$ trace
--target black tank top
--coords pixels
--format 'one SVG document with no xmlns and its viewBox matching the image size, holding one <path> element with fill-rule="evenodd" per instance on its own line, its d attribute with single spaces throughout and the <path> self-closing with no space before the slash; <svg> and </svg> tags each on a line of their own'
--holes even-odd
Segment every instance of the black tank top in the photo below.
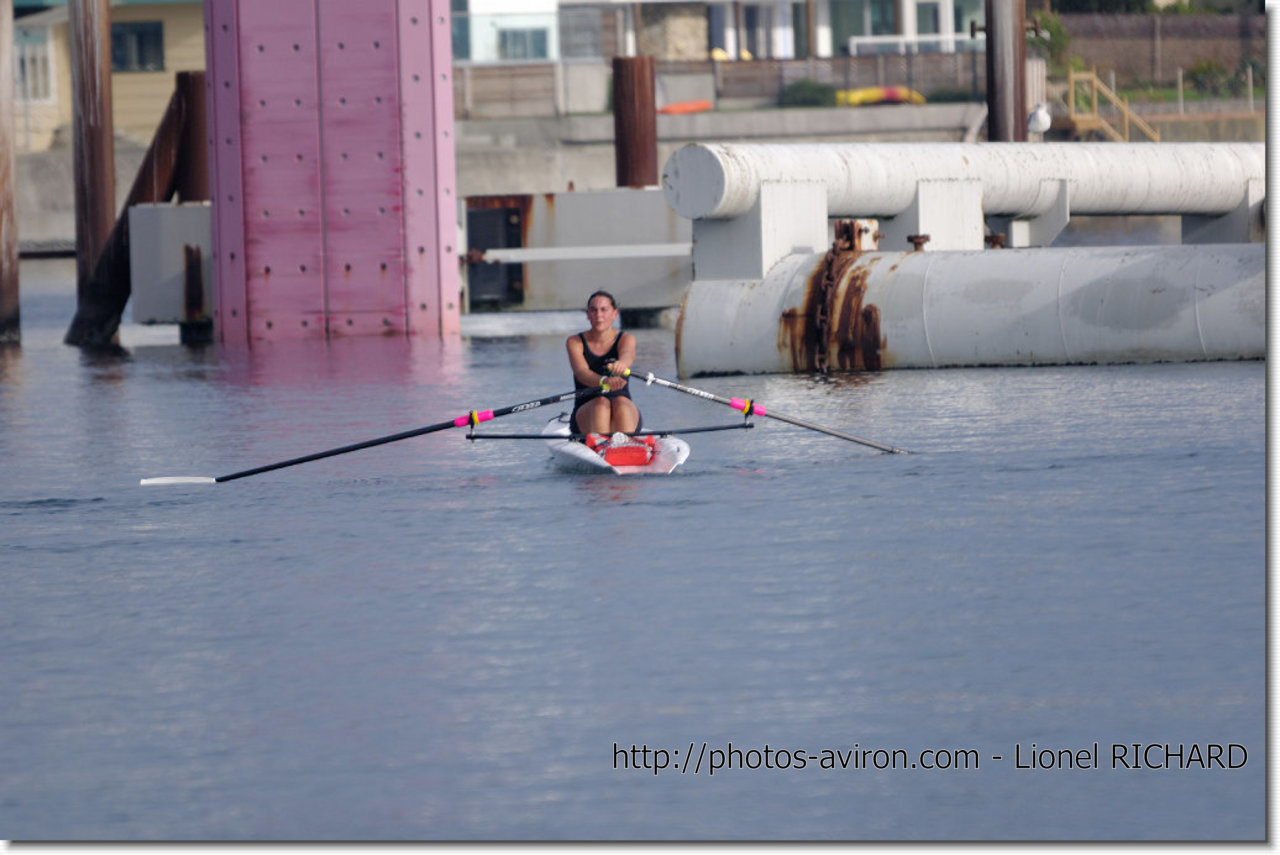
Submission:
<svg viewBox="0 0 1280 855">
<path fill-rule="evenodd" d="M 623 333 L 619 332 L 611 346 L 604 354 L 598 355 L 592 352 L 582 332 L 578 336 L 582 344 L 585 361 L 592 372 L 603 375 L 607 373 L 607 364 L 616 361 L 619 357 L 618 346 Z M 629 385 L 606 393 L 604 397 L 611 398 L 624 397 L 630 399 Z M 575 389 L 593 388 L 581 382 L 575 375 Z M 583 402 L 580 398 L 579 404 Z"/>
</svg>

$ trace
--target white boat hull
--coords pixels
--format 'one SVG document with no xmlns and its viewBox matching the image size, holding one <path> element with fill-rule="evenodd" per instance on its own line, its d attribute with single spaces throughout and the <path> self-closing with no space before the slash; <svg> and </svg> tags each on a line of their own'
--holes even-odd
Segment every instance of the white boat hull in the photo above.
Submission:
<svg viewBox="0 0 1280 855">
<path fill-rule="evenodd" d="M 647 465 L 611 465 L 598 453 L 579 441 L 570 439 L 569 414 L 562 414 L 548 422 L 542 432 L 556 465 L 560 468 L 572 471 L 599 472 L 612 472 L 620 475 L 669 474 L 686 460 L 690 452 L 688 443 L 675 436 L 660 436 L 656 438 L 653 455 Z"/>
</svg>

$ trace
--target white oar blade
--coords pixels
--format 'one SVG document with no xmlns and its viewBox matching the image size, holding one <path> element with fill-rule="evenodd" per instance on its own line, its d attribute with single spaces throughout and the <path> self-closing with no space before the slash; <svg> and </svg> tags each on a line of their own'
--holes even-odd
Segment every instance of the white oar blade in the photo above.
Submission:
<svg viewBox="0 0 1280 855">
<path fill-rule="evenodd" d="M 212 484 L 216 483 L 215 477 L 201 476 L 165 476 L 163 477 L 145 478 L 141 479 L 141 486 L 179 485 L 180 484 Z"/>
</svg>

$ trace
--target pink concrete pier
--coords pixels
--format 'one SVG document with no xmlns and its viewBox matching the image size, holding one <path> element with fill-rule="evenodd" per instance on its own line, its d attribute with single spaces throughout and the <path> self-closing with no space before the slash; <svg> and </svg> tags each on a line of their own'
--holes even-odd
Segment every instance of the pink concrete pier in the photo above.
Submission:
<svg viewBox="0 0 1280 855">
<path fill-rule="evenodd" d="M 205 4 L 210 114 L 209 135 L 213 213 L 215 335 L 224 343 L 355 335 L 416 334 L 448 337 L 458 334 L 460 325 L 449 8 L 444 0 L 211 0 Z"/>
</svg>

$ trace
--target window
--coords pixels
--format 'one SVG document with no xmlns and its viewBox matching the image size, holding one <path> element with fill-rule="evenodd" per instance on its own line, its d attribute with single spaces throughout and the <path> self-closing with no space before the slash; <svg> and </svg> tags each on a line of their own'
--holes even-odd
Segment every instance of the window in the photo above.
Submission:
<svg viewBox="0 0 1280 855">
<path fill-rule="evenodd" d="M 50 34 L 47 28 L 28 30 L 19 27 L 16 32 L 15 46 L 16 50 L 15 63 L 15 93 L 17 102 L 30 104 L 37 103 L 49 103 L 53 100 L 52 65 L 50 59 Z"/>
<path fill-rule="evenodd" d="M 569 7 L 561 7 L 559 13 L 561 54 L 565 58 L 599 58 L 603 56 L 602 37 L 602 12 L 597 8 L 576 9 Z"/>
<path fill-rule="evenodd" d="M 543 29 L 499 29 L 498 33 L 499 41 L 498 59 L 507 60 L 547 59 L 547 31 Z"/>
<path fill-rule="evenodd" d="M 872 0 L 870 8 L 870 31 L 872 35 L 892 35 L 897 33 L 896 24 L 894 4 L 889 0 Z"/>
<path fill-rule="evenodd" d="M 467 60 L 471 59 L 470 28 L 470 22 L 468 14 L 468 0 L 451 0 L 452 56 L 454 60 Z"/>
<path fill-rule="evenodd" d="M 939 4 L 935 2 L 917 2 L 917 33 L 921 35 L 932 35 L 940 33 L 940 13 Z"/>
<path fill-rule="evenodd" d="M 116 72 L 164 71 L 163 27 L 162 22 L 122 22 L 111 24 L 112 70 Z"/>
</svg>

